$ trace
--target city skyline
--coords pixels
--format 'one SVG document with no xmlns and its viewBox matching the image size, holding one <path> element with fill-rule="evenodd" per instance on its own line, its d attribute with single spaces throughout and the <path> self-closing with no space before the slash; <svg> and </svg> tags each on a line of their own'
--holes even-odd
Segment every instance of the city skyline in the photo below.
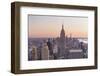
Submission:
<svg viewBox="0 0 100 76">
<path fill-rule="evenodd" d="M 88 34 L 87 31 L 88 33 L 88 18 L 86 17 L 70 17 L 66 16 L 66 17 L 61 16 L 63 17 L 59 16 L 43 16 L 29 15 L 28 17 L 29 21 L 28 19 L 29 23 L 28 21 L 29 26 L 29 30 L 28 28 L 29 33 L 27 34 L 29 34 L 29 38 L 43 38 L 41 37 L 45 38 L 43 37 L 50 38 L 59 37 L 59 35 L 62 25 L 64 25 L 65 34 L 66 36 L 70 36 L 71 33 L 72 37 L 80 37 L 87 38 Z"/>
</svg>

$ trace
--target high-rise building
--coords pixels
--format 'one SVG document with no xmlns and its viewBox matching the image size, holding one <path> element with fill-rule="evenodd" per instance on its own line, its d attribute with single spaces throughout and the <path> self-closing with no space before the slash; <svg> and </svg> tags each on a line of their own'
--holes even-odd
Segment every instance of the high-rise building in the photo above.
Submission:
<svg viewBox="0 0 100 76">
<path fill-rule="evenodd" d="M 44 60 L 49 60 L 49 50 L 47 44 L 48 43 L 43 43 L 43 44 L 41 52 L 41 59 Z"/>
<path fill-rule="evenodd" d="M 65 38 L 65 32 L 63 24 L 62 23 L 62 28 L 60 34 L 60 38 L 63 38 L 61 39 Z"/>
<path fill-rule="evenodd" d="M 59 56 L 62 58 L 64 58 L 65 54 L 66 42 L 65 32 L 63 24 L 62 23 L 62 28 L 60 33 L 59 44 Z"/>
<path fill-rule="evenodd" d="M 37 60 L 37 50 L 36 46 L 32 46 L 32 60 Z"/>
</svg>

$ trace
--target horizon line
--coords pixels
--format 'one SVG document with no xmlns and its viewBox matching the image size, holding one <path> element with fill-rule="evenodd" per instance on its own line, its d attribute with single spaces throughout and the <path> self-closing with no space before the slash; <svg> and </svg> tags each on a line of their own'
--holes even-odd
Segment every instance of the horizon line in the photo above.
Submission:
<svg viewBox="0 0 100 76">
<path fill-rule="evenodd" d="M 27 37 L 30 38 L 61 38 L 59 37 Z M 70 37 L 73 38 L 89 38 L 87 37 Z M 69 36 L 68 38 L 70 38 Z M 65 36 L 65 38 L 66 38 L 66 37 Z"/>
</svg>

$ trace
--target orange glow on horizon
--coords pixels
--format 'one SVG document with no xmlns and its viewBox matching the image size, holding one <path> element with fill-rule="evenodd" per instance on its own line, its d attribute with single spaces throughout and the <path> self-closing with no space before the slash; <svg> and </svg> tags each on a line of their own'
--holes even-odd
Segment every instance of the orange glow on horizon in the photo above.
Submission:
<svg viewBox="0 0 100 76">
<path fill-rule="evenodd" d="M 37 37 L 35 38 L 39 37 L 41 38 L 45 37 L 49 37 L 53 38 L 61 36 L 60 35 L 60 31 L 57 33 L 52 31 L 48 32 L 50 31 L 44 31 L 46 30 L 38 32 L 36 35 L 34 35 L 31 33 L 30 32 L 29 37 L 35 37 L 33 38 Z M 86 32 L 79 32 L 73 31 L 71 32 L 67 33 L 69 32 L 65 32 L 65 35 L 69 37 L 71 33 L 72 37 L 86 37 L 87 39 L 87 35 L 88 36 Z"/>
</svg>

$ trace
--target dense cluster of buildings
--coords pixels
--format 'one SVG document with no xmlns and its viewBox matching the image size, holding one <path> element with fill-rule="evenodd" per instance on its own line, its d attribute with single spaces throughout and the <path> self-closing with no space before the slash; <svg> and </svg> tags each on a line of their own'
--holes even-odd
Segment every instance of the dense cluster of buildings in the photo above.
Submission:
<svg viewBox="0 0 100 76">
<path fill-rule="evenodd" d="M 67 37 L 65 34 L 64 26 L 62 24 L 62 28 L 60 33 L 60 37 L 54 38 L 50 38 L 46 39 L 48 38 L 44 39 L 46 38 L 40 39 L 42 38 L 38 39 L 29 39 L 28 50 L 28 60 L 46 60 L 61 59 L 72 59 L 87 58 L 88 56 L 88 52 L 87 54 L 88 47 L 88 43 L 80 42 L 78 38 L 73 38 L 70 34 L 70 37 Z"/>
</svg>

